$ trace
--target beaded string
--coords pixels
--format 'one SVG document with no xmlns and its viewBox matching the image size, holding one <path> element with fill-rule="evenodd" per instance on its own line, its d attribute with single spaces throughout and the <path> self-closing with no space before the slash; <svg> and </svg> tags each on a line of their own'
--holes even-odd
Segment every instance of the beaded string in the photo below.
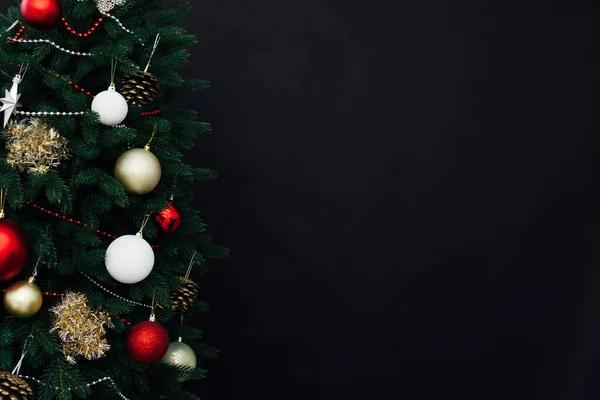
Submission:
<svg viewBox="0 0 600 400">
<path fill-rule="evenodd" d="M 152 307 L 153 306 L 127 299 L 115 293 L 103 286 L 95 280 L 86 274 L 82 272 L 80 273 L 97 286 L 104 291 L 117 298 L 128 303 L 148 308 L 152 309 Z"/>
<path fill-rule="evenodd" d="M 32 39 L 16 38 L 18 39 L 12 38 L 8 38 L 9 41 L 17 43 L 46 43 L 51 45 L 57 49 L 66 53 L 74 55 L 83 56 L 92 56 L 93 54 L 91 53 L 74 51 L 69 49 L 63 48 L 63 47 L 48 39 Z"/>
<path fill-rule="evenodd" d="M 119 19 L 112 15 L 106 12 L 100 11 L 100 13 L 109 18 L 113 19 L 121 28 L 122 29 L 128 33 L 133 35 L 141 44 L 141 45 L 145 47 L 145 43 L 132 31 L 128 29 L 123 25 Z"/>
<path fill-rule="evenodd" d="M 129 400 L 119 389 L 111 377 L 104 377 L 92 382 L 85 385 L 85 386 L 90 387 L 98 384 L 104 382 L 108 382 L 115 390 L 120 397 L 125 400 Z M 17 375 L 19 378 L 32 380 L 44 386 L 48 386 L 47 384 L 34 377 L 32 377 L 25 375 Z M 82 387 L 70 388 L 70 387 L 66 390 L 70 391 L 78 389 Z M 54 387 L 55 390 L 61 390 L 61 387 Z"/>
<path fill-rule="evenodd" d="M 25 201 L 25 204 L 29 205 L 40 211 L 45 213 L 49 215 L 65 221 L 71 223 L 87 228 L 89 226 L 85 222 L 71 218 L 67 216 L 54 212 L 29 201 Z M 96 233 L 103 235 L 112 239 L 117 239 L 117 236 L 113 235 L 110 233 L 96 229 Z M 156 244 L 152 244 L 151 246 L 154 250 L 160 248 L 160 245 Z"/>
</svg>

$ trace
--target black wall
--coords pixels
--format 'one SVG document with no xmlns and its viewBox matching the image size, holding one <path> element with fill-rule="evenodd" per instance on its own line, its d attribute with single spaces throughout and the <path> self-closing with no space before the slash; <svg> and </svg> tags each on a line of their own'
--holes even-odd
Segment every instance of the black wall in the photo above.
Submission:
<svg viewBox="0 0 600 400">
<path fill-rule="evenodd" d="M 199 96 L 180 98 L 181 104 L 198 108 L 215 131 L 199 139 L 191 157 L 196 164 L 218 169 L 221 179 L 200 185 L 197 202 L 218 242 L 233 248 L 232 258 L 213 265 L 204 282 L 204 296 L 212 305 L 212 311 L 200 320 L 208 341 L 221 349 L 221 357 L 208 365 L 210 376 L 199 389 L 205 400 L 255 399 L 418 399 L 451 398 L 588 399 L 598 394 L 593 384 L 599 372 L 594 362 L 600 344 L 598 256 L 600 192 L 598 186 L 600 143 L 598 131 L 598 6 L 570 2 L 512 1 L 340 1 L 206 0 L 194 3 L 194 14 L 187 19 L 187 29 L 199 36 L 187 74 L 212 80 L 212 89 Z"/>
</svg>

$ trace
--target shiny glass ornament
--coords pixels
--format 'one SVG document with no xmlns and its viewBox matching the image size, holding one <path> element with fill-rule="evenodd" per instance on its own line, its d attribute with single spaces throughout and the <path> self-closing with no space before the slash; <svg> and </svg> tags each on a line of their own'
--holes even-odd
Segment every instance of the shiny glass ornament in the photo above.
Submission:
<svg viewBox="0 0 600 400">
<path fill-rule="evenodd" d="M 60 21 L 63 13 L 61 0 L 22 0 L 20 7 L 20 10 L 24 20 L 29 26 L 39 30 L 48 30 L 52 28 Z"/>
<path fill-rule="evenodd" d="M 41 291 L 36 284 L 28 280 L 24 280 L 13 283 L 5 292 L 3 302 L 6 310 L 12 315 L 19 318 L 28 318 L 36 314 L 41 308 L 43 301 L 43 296 Z"/>
<path fill-rule="evenodd" d="M 11 221 L 4 218 L 0 218 L 0 281 L 10 280 L 20 273 L 27 260 L 28 248 L 28 244 L 24 233 L 21 228 Z"/>
</svg>

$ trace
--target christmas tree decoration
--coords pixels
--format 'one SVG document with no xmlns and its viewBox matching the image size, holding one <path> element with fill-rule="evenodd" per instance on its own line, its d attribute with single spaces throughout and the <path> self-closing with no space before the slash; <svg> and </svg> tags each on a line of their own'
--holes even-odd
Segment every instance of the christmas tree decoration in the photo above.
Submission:
<svg viewBox="0 0 600 400">
<path fill-rule="evenodd" d="M 22 0 L 20 7 L 20 10 L 24 20 L 30 26 L 39 30 L 47 30 L 53 28 L 60 20 L 62 16 L 62 4 L 60 0 Z"/>
<path fill-rule="evenodd" d="M 10 280 L 20 273 L 28 258 L 28 243 L 25 234 L 20 227 L 11 221 L 5 218 L 4 209 L 7 193 L 7 189 L 0 189 L 0 281 Z"/>
<path fill-rule="evenodd" d="M 182 221 L 182 215 L 180 210 L 176 206 L 173 202 L 173 198 L 171 195 L 170 201 L 166 208 L 161 211 L 155 215 L 155 221 L 158 228 L 163 234 L 171 234 L 175 232 L 179 227 Z"/>
<path fill-rule="evenodd" d="M 111 11 L 115 6 L 120 6 L 125 4 L 128 0 L 94 0 L 96 3 L 98 10 L 103 13 Z"/>
<path fill-rule="evenodd" d="M 61 136 L 56 129 L 45 120 L 38 118 L 29 118 L 17 121 L 11 121 L 9 125 L 4 131 L 3 136 L 6 142 L 6 162 L 10 165 L 22 171 L 44 174 L 54 167 L 58 167 L 68 156 L 67 139 Z"/>
<path fill-rule="evenodd" d="M 168 334 L 164 327 L 155 321 L 154 313 L 152 314 L 149 321 L 145 321 L 137 324 L 133 327 L 127 339 L 127 348 L 130 355 L 138 362 L 142 364 L 151 364 L 157 362 L 162 359 L 167 352 L 169 345 L 169 339 Z"/>
<path fill-rule="evenodd" d="M 6 310 L 12 315 L 19 318 L 29 318 L 36 314 L 41 308 L 43 301 L 42 293 L 38 286 L 34 283 L 32 278 L 16 282 L 7 288 L 3 302 Z"/>
<path fill-rule="evenodd" d="M 143 237 L 142 232 L 149 218 L 147 215 L 140 230 L 136 235 L 125 235 L 120 237 L 112 242 L 107 249 L 105 256 L 105 265 L 110 275 L 119 282 L 127 284 L 134 284 L 142 281 L 151 273 L 153 268 L 155 259 L 154 252 L 151 246 Z"/>
<path fill-rule="evenodd" d="M 124 74 L 122 81 L 122 87 L 121 92 L 124 96 L 130 106 L 144 107 L 152 103 L 156 98 L 158 94 L 158 89 L 160 84 L 157 78 L 150 73 L 145 71 L 140 71 L 135 74 Z"/>
<path fill-rule="evenodd" d="M 6 127 L 7 124 L 12 115 L 16 110 L 16 108 L 21 106 L 19 100 L 21 95 L 18 91 L 18 85 L 21 83 L 28 66 L 21 66 L 20 72 L 13 78 L 12 85 L 10 91 L 5 90 L 5 96 L 2 98 L 0 98 L 0 102 L 2 102 L 2 107 L 0 108 L 0 112 L 4 112 L 4 120 L 3 127 Z"/>
<path fill-rule="evenodd" d="M 138 148 L 129 150 L 122 154 L 115 163 L 114 172 L 115 178 L 122 184 L 126 191 L 133 194 L 142 195 L 146 194 L 154 190 L 159 183 L 162 175 L 162 169 L 159 161 L 155 155 L 150 151 L 150 145 L 156 133 L 156 124 L 154 130 L 150 139 L 143 149 Z"/>
<path fill-rule="evenodd" d="M 121 124 L 127 116 L 128 112 L 128 107 L 127 102 L 123 96 L 115 90 L 115 84 L 111 84 L 107 90 L 96 95 L 92 103 L 91 110 L 99 114 L 100 123 L 107 126 L 113 126 Z"/>
<path fill-rule="evenodd" d="M 6 371 L 0 371 L 0 400 L 34 400 L 34 395 L 32 389 L 27 382 L 20 378 L 16 375 Z"/>
<path fill-rule="evenodd" d="M 192 368 L 196 368 L 197 364 L 197 359 L 195 353 L 192 348 L 188 345 L 182 342 L 182 338 L 180 336 L 178 340 L 179 341 L 170 343 L 168 347 L 167 351 L 165 355 L 161 360 L 161 362 L 169 365 L 189 367 Z M 185 380 L 183 377 L 178 380 L 183 381 Z"/>
<path fill-rule="evenodd" d="M 158 46 L 160 39 L 160 34 L 156 36 L 152 52 L 148 62 L 144 70 L 140 70 L 134 74 L 125 74 L 122 80 L 122 92 L 130 106 L 143 107 L 153 102 L 158 95 L 158 89 L 160 85 L 159 80 L 148 71 L 152 58 Z"/>
<path fill-rule="evenodd" d="M 199 293 L 199 285 L 191 279 L 184 277 L 180 277 L 182 285 L 180 288 L 175 288 L 171 290 L 170 296 L 172 303 L 172 309 L 175 310 L 187 311 L 193 306 L 198 297 Z"/>
<path fill-rule="evenodd" d="M 70 363 L 75 364 L 77 357 L 83 357 L 89 361 L 103 357 L 110 348 L 105 336 L 106 328 L 113 327 L 110 315 L 105 312 L 91 309 L 86 296 L 80 293 L 68 292 L 56 305 L 49 310 L 53 315 L 51 332 L 56 332 L 62 342 L 62 351 Z"/>
</svg>

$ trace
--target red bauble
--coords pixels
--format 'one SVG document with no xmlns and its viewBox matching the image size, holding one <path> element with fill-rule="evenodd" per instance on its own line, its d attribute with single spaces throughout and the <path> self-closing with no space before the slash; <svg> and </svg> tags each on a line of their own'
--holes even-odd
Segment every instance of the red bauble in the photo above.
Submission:
<svg viewBox="0 0 600 400">
<path fill-rule="evenodd" d="M 138 362 L 144 364 L 151 364 L 159 361 L 167 352 L 169 344 L 169 337 L 167 332 L 163 326 L 155 322 L 150 321 L 147 321 L 136 324 L 132 329 L 127 340 L 127 348 L 130 355 Z"/>
<path fill-rule="evenodd" d="M 62 16 L 62 5 L 60 0 L 22 0 L 20 7 L 21 13 L 26 23 L 32 27 L 39 30 L 48 30 L 55 26 Z"/>
<path fill-rule="evenodd" d="M 0 218 L 0 281 L 5 281 L 11 279 L 20 273 L 27 260 L 28 245 L 25 234 L 16 224 L 7 219 Z"/>
<path fill-rule="evenodd" d="M 155 216 L 155 220 L 157 224 L 160 231 L 165 234 L 171 234 L 175 232 L 179 227 L 182 221 L 182 215 L 180 211 L 173 203 L 169 203 L 165 209 L 164 209 Z"/>
</svg>

